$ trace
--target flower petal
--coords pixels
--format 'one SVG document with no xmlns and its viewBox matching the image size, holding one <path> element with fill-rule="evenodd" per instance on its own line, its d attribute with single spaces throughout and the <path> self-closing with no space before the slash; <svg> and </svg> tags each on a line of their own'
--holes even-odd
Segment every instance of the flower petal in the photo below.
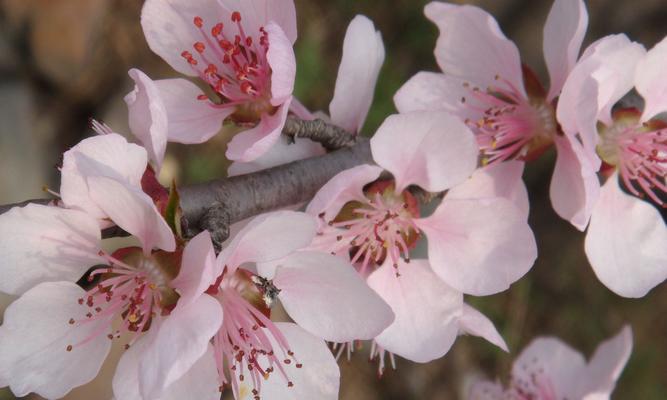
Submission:
<svg viewBox="0 0 667 400">
<path fill-rule="evenodd" d="M 204 101 L 197 98 L 202 93 L 201 89 L 188 80 L 182 79 L 166 79 L 154 81 L 155 86 L 159 89 L 159 94 L 167 111 L 168 119 L 168 141 L 186 144 L 197 144 L 206 142 L 220 131 L 224 120 L 235 111 L 234 107 L 219 108 L 214 106 L 210 101 Z"/>
<path fill-rule="evenodd" d="M 256 159 L 267 153 L 271 148 L 279 139 L 286 120 L 291 100 L 290 98 L 283 103 L 272 115 L 266 114 L 262 114 L 261 120 L 255 127 L 236 134 L 228 144 L 226 155 L 230 160 L 246 162 L 254 161 Z"/>
<path fill-rule="evenodd" d="M 474 200 L 450 200 L 446 198 L 431 216 L 415 221 L 428 238 L 428 251 L 430 263 L 436 274 L 448 284 L 466 294 L 479 295 L 487 295 L 497 293 L 506 289 L 530 269 L 537 255 L 535 239 L 523 212 L 508 200 L 502 198 Z"/>
<path fill-rule="evenodd" d="M 569 138 L 556 137 L 554 141 L 557 149 L 557 157 L 550 188 L 550 195 L 553 208 L 560 217 L 571 222 L 577 229 L 584 231 L 588 223 L 594 206 L 599 196 L 600 186 L 595 168 L 591 165 L 589 160 L 584 154 L 578 141 L 573 145 Z"/>
<path fill-rule="evenodd" d="M 664 78 L 664 72 L 667 68 L 667 38 L 664 38 L 662 41 L 655 45 L 637 65 L 635 80 L 636 89 L 643 98 L 645 103 L 641 121 L 645 122 L 660 113 L 667 111 L 667 83 Z"/>
<path fill-rule="evenodd" d="M 275 323 L 287 340 L 297 361 L 287 365 L 282 365 L 287 375 L 287 380 L 277 371 L 272 372 L 261 384 L 260 397 L 268 399 L 293 400 L 311 399 L 334 400 L 338 399 L 340 372 L 337 364 L 331 352 L 323 340 L 317 338 L 295 324 L 280 322 Z M 255 397 L 252 393 L 252 382 L 239 382 L 239 393 L 234 394 L 237 400 L 251 400 Z M 272 335 L 268 335 L 274 348 L 279 348 Z M 301 369 L 295 367 L 297 363 L 302 365 Z M 292 382 L 292 387 L 288 387 L 288 381 Z"/>
<path fill-rule="evenodd" d="M 219 301 L 207 295 L 202 295 L 190 304 L 183 306 L 178 305 L 161 323 L 153 340 L 148 345 L 140 361 L 139 368 L 139 387 L 144 398 L 159 398 L 165 394 L 168 387 L 185 375 L 207 351 L 211 339 L 220 328 L 223 317 L 223 311 Z"/>
<path fill-rule="evenodd" d="M 345 204 L 354 200 L 364 200 L 363 186 L 379 178 L 383 170 L 376 166 L 364 164 L 340 172 L 327 182 L 316 194 L 306 208 L 305 212 L 314 216 L 318 216 L 323 213 L 322 219 L 326 221 L 330 221 L 334 219 Z"/>
<path fill-rule="evenodd" d="M 371 290 L 348 262 L 336 256 L 318 252 L 297 252 L 283 260 L 276 270 L 273 283 L 280 291 L 279 298 L 290 317 L 300 326 L 314 335 L 327 341 L 338 342 L 372 339 L 385 329 L 394 320 L 392 311 L 377 294 Z"/>
<path fill-rule="evenodd" d="M 209 232 L 205 230 L 190 240 L 187 244 L 183 252 L 180 270 L 178 276 L 169 284 L 178 291 L 180 295 L 178 302 L 178 308 L 190 304 L 194 301 L 201 295 L 214 283 L 217 278 L 216 259 L 214 250 Z"/>
<path fill-rule="evenodd" d="M 556 0 L 553 4 L 544 27 L 543 43 L 544 55 L 550 77 L 550 88 L 547 97 L 547 102 L 557 97 L 569 73 L 575 65 L 588 24 L 588 14 L 585 5 L 582 0 Z"/>
<path fill-rule="evenodd" d="M 343 45 L 343 53 L 337 76 L 334 95 L 329 107 L 332 122 L 350 132 L 357 133 L 361 130 L 373 100 L 377 79 L 385 57 L 385 52 L 381 35 L 375 28 L 372 21 L 363 15 L 357 15 L 348 26 Z"/>
<path fill-rule="evenodd" d="M 184 50 L 192 51 L 195 42 L 203 40 L 202 31 L 208 34 L 213 26 L 219 22 L 218 18 L 224 10 L 218 0 L 200 0 L 185 2 L 177 0 L 147 0 L 144 4 L 141 15 L 141 23 L 147 43 L 151 49 L 177 71 L 186 75 L 194 76 L 198 75 L 181 55 Z M 201 31 L 194 25 L 194 19 L 197 16 L 204 18 Z"/>
<path fill-rule="evenodd" d="M 548 380 L 550 388 L 554 391 L 553 398 L 581 398 L 575 394 L 578 381 L 586 374 L 586 363 L 584 357 L 578 352 L 557 338 L 547 337 L 541 337 L 532 341 L 521 353 L 513 364 L 512 375 L 514 381 L 534 384 L 542 379 Z"/>
<path fill-rule="evenodd" d="M 175 247 L 174 235 L 169 226 L 159 212 L 150 197 L 140 190 L 128 186 L 113 179 L 102 177 L 91 177 L 87 179 L 91 197 L 110 218 L 113 222 L 127 232 L 138 238 L 141 242 L 145 252 L 149 253 L 154 248 L 159 248 L 166 251 L 174 251 Z"/>
<path fill-rule="evenodd" d="M 143 147 L 129 143 L 120 135 L 114 133 L 93 137 L 83 140 L 64 154 L 61 172 L 61 182 L 60 193 L 63 203 L 69 208 L 80 208 L 98 219 L 103 219 L 108 216 L 91 200 L 86 178 L 90 176 L 106 176 L 120 181 L 134 187 L 140 187 L 142 177 L 147 167 L 147 153 Z"/>
<path fill-rule="evenodd" d="M 499 197 L 508 199 L 524 213 L 527 219 L 529 211 L 529 202 L 527 190 L 522 178 L 524 167 L 524 163 L 520 161 L 506 161 L 508 162 L 496 163 L 486 167 L 477 169 L 470 177 L 467 181 L 450 189 L 447 194 L 447 199 L 473 199 L 494 198 Z"/>
<path fill-rule="evenodd" d="M 507 345 L 491 321 L 483 314 L 474 308 L 464 303 L 462 308 L 463 312 L 460 322 L 460 332 L 470 334 L 477 336 L 482 337 L 491 343 L 497 346 L 506 352 L 509 352 Z"/>
<path fill-rule="evenodd" d="M 582 388 L 580 392 L 581 396 L 594 393 L 598 396 L 603 395 L 610 396 L 615 386 L 617 380 L 620 376 L 631 355 L 633 344 L 633 336 L 631 327 L 627 325 L 622 328 L 620 332 L 612 338 L 601 343 L 597 348 L 588 365 L 585 377 L 582 381 Z"/>
<path fill-rule="evenodd" d="M 292 44 L 297 40 L 297 21 L 294 0 L 223 0 L 222 3 L 229 12 L 237 11 L 241 13 L 242 23 L 245 29 L 252 33 L 257 33 L 262 26 L 266 27 L 270 20 L 274 22 L 285 32 L 285 34 Z"/>
<path fill-rule="evenodd" d="M 619 186 L 618 174 L 613 174 L 602 188 L 598 202 L 593 211 L 585 243 L 585 250 L 590 263 L 598 278 L 603 284 L 616 293 L 625 297 L 642 297 L 650 290 L 667 278 L 667 226 L 655 206 L 623 192 Z"/>
<path fill-rule="evenodd" d="M 218 377 L 214 355 L 213 348 L 210 344 L 205 354 L 178 380 L 168 387 L 165 393 L 159 400 L 177 400 L 187 398 L 192 398 L 206 400 L 220 400 Z M 119 362 L 112 382 L 115 399 L 130 400 L 143 400 L 139 387 L 139 364 L 143 357 L 150 340 L 147 335 L 138 339 L 122 356 Z"/>
<path fill-rule="evenodd" d="M 465 181 L 476 168 L 479 149 L 471 131 L 462 121 L 450 114 L 442 112 L 417 112 L 389 116 L 370 140 L 373 159 L 382 167 L 392 173 L 396 181 L 396 191 L 400 192 L 411 184 L 415 184 L 430 192 L 437 192 L 445 190 Z"/>
<path fill-rule="evenodd" d="M 22 208 L 16 207 L 0 216 L 0 276 L 0 291 L 11 294 L 20 294 L 42 282 L 63 280 L 75 282 L 92 266 L 104 262 L 98 255 L 101 238 L 98 222 L 82 211 L 62 209 L 58 207 L 30 204 Z"/>
<path fill-rule="evenodd" d="M 289 163 L 295 161 L 317 156 L 322 155 L 326 152 L 322 145 L 309 139 L 296 138 L 294 143 L 290 143 L 287 137 L 281 136 L 277 142 L 262 156 L 250 162 L 233 162 L 227 171 L 228 177 L 242 175 L 262 170 Z"/>
<path fill-rule="evenodd" d="M 235 271 L 241 264 L 251 262 L 265 262 L 280 259 L 297 250 L 309 245 L 316 233 L 316 223 L 315 218 L 305 213 L 290 211 L 278 211 L 257 216 L 246 225 L 231 241 L 227 247 L 223 249 L 218 258 L 219 272 L 222 272 L 222 265 L 230 269 L 228 273 Z"/>
<path fill-rule="evenodd" d="M 131 69 L 128 74 L 134 80 L 135 84 L 134 90 L 125 96 L 124 100 L 128 108 L 129 125 L 132 132 L 144 146 L 157 166 L 156 170 L 160 170 L 163 161 L 167 143 L 167 126 L 168 122 L 167 111 L 161 98 L 159 90 L 155 84 L 148 76 L 138 69 Z"/>
<path fill-rule="evenodd" d="M 473 6 L 460 6 L 431 1 L 424 9 L 426 16 L 437 25 L 440 31 L 435 50 L 435 56 L 439 66 L 447 74 L 471 83 L 484 89 L 488 87 L 497 85 L 496 75 L 508 81 L 525 96 L 519 52 L 515 44 L 505 37 L 494 18 L 484 10 Z"/>
<path fill-rule="evenodd" d="M 270 45 L 266 55 L 269 64 L 271 68 L 271 104 L 275 106 L 279 106 L 290 98 L 293 92 L 296 73 L 296 60 L 292 44 L 283 31 L 280 26 L 273 22 L 269 22 L 265 27 Z"/>
<path fill-rule="evenodd" d="M 106 336 L 112 330 L 109 321 L 99 319 L 94 322 L 85 321 L 89 310 L 87 306 L 78 304 L 77 299 L 85 296 L 85 291 L 72 282 L 47 282 L 39 285 L 28 291 L 6 309 L 3 324 L 0 328 L 0 375 L 5 377 L 14 395 L 21 397 L 34 392 L 45 398 L 63 398 L 71 389 L 91 381 L 97 374 L 111 347 L 111 342 Z M 71 318 L 85 323 L 69 324 Z M 68 346 L 73 346 L 71 351 L 67 351 Z"/>
<path fill-rule="evenodd" d="M 397 271 L 390 263 L 386 263 L 369 276 L 368 283 L 391 307 L 396 317 L 393 323 L 375 339 L 378 345 L 390 352 L 413 361 L 424 363 L 441 357 L 447 353 L 456 339 L 459 329 L 459 319 L 462 315 L 463 295 L 442 282 L 431 270 L 427 261 L 414 259 L 408 264 L 400 260 L 398 266 L 399 277 L 395 276 Z"/>
</svg>

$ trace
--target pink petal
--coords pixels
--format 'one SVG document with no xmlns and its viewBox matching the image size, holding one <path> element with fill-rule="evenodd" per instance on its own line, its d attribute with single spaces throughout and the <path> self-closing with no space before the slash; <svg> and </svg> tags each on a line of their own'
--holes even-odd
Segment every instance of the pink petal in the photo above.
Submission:
<svg viewBox="0 0 667 400">
<path fill-rule="evenodd" d="M 127 232 L 138 238 L 141 242 L 145 253 L 149 254 L 153 248 L 159 248 L 166 251 L 174 251 L 175 247 L 174 235 L 169 226 L 160 214 L 150 197 L 140 190 L 130 187 L 110 178 L 102 177 L 91 177 L 87 179 L 90 190 L 90 194 L 92 198 L 114 223 Z"/>
<path fill-rule="evenodd" d="M 363 192 L 363 187 L 379 178 L 383 170 L 379 167 L 368 165 L 360 165 L 341 172 L 336 175 L 330 180 L 318 191 L 305 210 L 309 215 L 318 216 L 324 212 L 323 219 L 327 221 L 333 220 L 345 204 L 354 200 L 365 201 L 366 198 Z"/>
<path fill-rule="evenodd" d="M 483 381 L 477 381 L 472 384 L 468 392 L 466 399 L 473 400 L 492 400 L 503 399 L 504 396 L 506 396 L 505 391 L 503 387 L 499 382 Z"/>
<path fill-rule="evenodd" d="M 446 354 L 454 342 L 459 330 L 459 319 L 462 314 L 463 297 L 461 293 L 449 287 L 433 274 L 426 260 L 413 260 L 408 264 L 400 260 L 398 269 L 400 276 L 396 277 L 396 271 L 390 263 L 386 263 L 369 276 L 368 283 L 391 307 L 396 317 L 393 323 L 375 339 L 378 345 L 395 354 L 413 361 L 424 363 L 441 357 Z"/>
<path fill-rule="evenodd" d="M 526 187 L 522 180 L 522 176 L 524 168 L 524 163 L 520 161 L 508 161 L 506 162 L 498 163 L 482 168 L 478 168 L 470 177 L 467 181 L 450 189 L 447 194 L 447 199 L 477 199 L 501 197 L 509 200 L 523 212 L 527 219 L 529 211 L 529 201 Z"/>
<path fill-rule="evenodd" d="M 586 367 L 586 361 L 581 354 L 557 338 L 547 337 L 541 337 L 532 341 L 521 353 L 513 364 L 512 373 L 513 381 L 533 382 L 537 379 L 541 382 L 548 382 L 550 388 L 554 390 L 553 398 L 581 398 L 576 395 L 578 382 L 585 375 Z"/>
<path fill-rule="evenodd" d="M 275 106 L 279 106 L 290 98 L 293 92 L 296 73 L 296 60 L 292 46 L 292 44 L 283 31 L 280 26 L 273 22 L 269 22 L 265 29 L 268 35 L 270 45 L 266 56 L 271 69 L 271 104 Z"/>
<path fill-rule="evenodd" d="M 269 21 L 273 21 L 284 31 L 286 36 L 292 44 L 296 41 L 297 35 L 297 23 L 295 6 L 293 0 L 221 0 L 222 5 L 230 12 L 237 11 L 241 13 L 242 20 L 241 22 L 246 30 L 251 33 L 257 34 L 261 26 L 266 27 Z"/>
<path fill-rule="evenodd" d="M 447 112 L 416 112 L 412 113 L 392 115 L 385 120 L 371 140 L 371 149 L 374 160 L 382 167 L 392 173 L 396 181 L 396 189 L 399 193 L 411 184 L 415 184 L 430 192 L 440 192 L 461 183 L 472 174 L 477 165 L 478 147 L 472 132 L 462 121 Z"/>
<path fill-rule="evenodd" d="M 290 143 L 288 138 L 281 136 L 277 142 L 262 156 L 250 162 L 233 162 L 227 172 L 228 177 L 247 174 L 285 164 L 295 161 L 317 156 L 324 154 L 326 151 L 320 144 L 309 139 L 304 139 L 296 138 L 294 143 Z"/>
<path fill-rule="evenodd" d="M 614 388 L 616 383 L 629 359 L 632 351 L 633 343 L 633 336 L 631 327 L 627 325 L 622 328 L 620 332 L 612 338 L 601 343 L 597 348 L 587 368 L 587 372 L 584 379 L 582 379 L 582 386 L 581 395 L 585 395 L 594 393 L 598 396 L 603 395 L 610 396 Z"/>
<path fill-rule="evenodd" d="M 599 196 L 600 186 L 596 171 L 590 163 L 579 143 L 573 145 L 568 138 L 555 137 L 555 142 L 557 150 L 557 157 L 550 188 L 550 195 L 553 208 L 560 217 L 571 222 L 576 228 L 582 231 L 586 229 L 594 206 Z"/>
<path fill-rule="evenodd" d="M 460 332 L 482 337 L 491 343 L 497 346 L 506 352 L 509 352 L 507 345 L 491 321 L 483 314 L 474 308 L 464 303 L 462 308 L 463 314 L 460 320 Z"/>
<path fill-rule="evenodd" d="M 161 98 L 159 90 L 155 84 L 148 76 L 138 69 L 131 69 L 128 74 L 134 80 L 135 84 L 133 91 L 127 94 L 124 99 L 128 108 L 129 125 L 132 132 L 144 146 L 157 167 L 156 170 L 160 170 L 167 144 L 167 132 L 168 118 L 167 110 Z"/>
<path fill-rule="evenodd" d="M 272 282 L 280 291 L 279 298 L 290 317 L 305 330 L 327 341 L 338 342 L 372 339 L 393 322 L 393 314 L 391 310 L 377 294 L 370 289 L 349 263 L 338 257 L 318 252 L 299 252 L 287 257 L 277 268 Z"/>
<path fill-rule="evenodd" d="M 111 342 L 106 336 L 112 329 L 104 326 L 108 321 L 101 320 L 80 324 L 70 324 L 69 320 L 73 318 L 78 321 L 87 320 L 88 307 L 77 304 L 77 299 L 85 296 L 85 291 L 72 282 L 48 282 L 39 285 L 28 291 L 6 309 L 3 324 L 0 328 L 0 376 L 4 376 L 15 396 L 22 397 L 34 392 L 45 398 L 62 398 L 71 390 L 92 380 L 97 374 L 111 347 Z M 70 351 L 66 350 L 70 345 L 74 347 Z"/>
<path fill-rule="evenodd" d="M 428 251 L 430 263 L 436 274 L 448 284 L 466 294 L 479 295 L 487 295 L 497 293 L 506 289 L 530 269 L 537 255 L 535 239 L 523 212 L 508 200 L 502 198 L 475 200 L 450 200 L 446 198 L 431 216 L 415 221 L 428 238 Z"/>
<path fill-rule="evenodd" d="M 625 297 L 642 297 L 649 291 L 667 278 L 667 229 L 658 209 L 654 206 L 622 191 L 618 182 L 618 174 L 613 174 L 602 188 L 598 202 L 593 212 L 585 242 L 585 249 L 590 263 L 597 276 L 603 284 L 616 293 Z"/>
<path fill-rule="evenodd" d="M 360 131 L 364 123 L 372 102 L 378 76 L 385 57 L 385 52 L 381 35 L 375 28 L 372 21 L 365 16 L 357 15 L 348 26 L 343 45 L 343 53 L 337 76 L 334 95 L 329 107 L 332 122 L 350 132 L 356 133 Z"/>
<path fill-rule="evenodd" d="M 165 393 L 167 388 L 186 374 L 207 351 L 211 339 L 220 328 L 223 317 L 222 305 L 215 299 L 207 295 L 202 295 L 188 305 L 184 306 L 179 305 L 163 321 L 159 326 L 157 333 L 146 349 L 140 361 L 139 368 L 139 387 L 144 398 L 159 398 Z"/>
<path fill-rule="evenodd" d="M 99 175 L 109 177 L 126 183 L 137 188 L 141 186 L 141 179 L 146 169 L 147 163 L 147 157 L 146 150 L 140 146 L 128 143 L 122 136 L 115 133 L 84 139 L 68 151 L 64 153 L 61 171 L 61 182 L 60 193 L 63 203 L 69 208 L 80 208 L 98 219 L 103 219 L 108 216 L 91 199 L 86 177 Z"/>
<path fill-rule="evenodd" d="M 275 111 L 273 115 L 263 114 L 259 123 L 255 127 L 236 134 L 228 144 L 226 155 L 230 160 L 246 162 L 253 161 L 268 152 L 271 148 L 279 139 L 286 120 L 291 100 L 290 98 Z"/>
<path fill-rule="evenodd" d="M 192 76 L 198 75 L 181 55 L 184 50 L 193 52 L 193 46 L 195 42 L 204 40 L 203 35 L 195 25 L 193 21 L 196 16 L 203 18 L 203 25 L 202 30 L 208 35 L 215 24 L 220 22 L 221 13 L 224 11 L 218 0 L 199 0 L 187 2 L 176 0 L 147 0 L 144 4 L 141 15 L 141 23 L 146 39 L 151 50 L 161 57 L 173 68 L 181 73 Z M 226 25 L 230 20 L 225 20 Z"/>
<path fill-rule="evenodd" d="M 178 307 L 186 306 L 194 301 L 201 295 L 214 283 L 218 276 L 217 272 L 215 252 L 211 240 L 209 232 L 205 230 L 189 241 L 183 252 L 180 270 L 178 276 L 169 284 L 178 291 L 180 295 L 178 302 Z"/>
<path fill-rule="evenodd" d="M 268 378 L 261 383 L 260 397 L 265 399 L 298 400 L 309 399 L 334 400 L 338 399 L 340 375 L 338 366 L 331 352 L 323 340 L 317 338 L 295 324 L 282 322 L 277 322 L 276 325 L 281 331 L 287 340 L 296 360 L 288 365 L 283 365 L 289 381 L 294 384 L 290 388 L 281 373 L 276 371 L 270 374 Z M 239 392 L 250 393 L 252 389 L 250 381 L 240 382 Z M 273 336 L 268 335 L 274 347 L 278 344 L 274 341 Z M 267 361 L 261 360 L 261 365 L 265 365 Z M 302 368 L 296 368 L 297 363 L 301 364 Z"/>
<path fill-rule="evenodd" d="M 245 263 L 271 261 L 281 259 L 289 254 L 310 244 L 316 232 L 316 222 L 313 217 L 305 213 L 290 211 L 278 211 L 257 216 L 242 229 L 223 250 L 218 257 L 219 272 L 222 272 L 222 266 L 229 268 L 228 273 L 232 273 L 238 267 Z"/>
<path fill-rule="evenodd" d="M 637 65 L 635 80 L 636 89 L 644 99 L 645 103 L 642 118 L 642 123 L 661 113 L 667 111 L 667 83 L 664 78 L 664 73 L 667 68 L 667 38 L 664 38 L 661 42 L 655 45 Z"/>
<path fill-rule="evenodd" d="M 435 55 L 438 64 L 443 71 L 449 75 L 469 82 L 484 89 L 490 86 L 497 86 L 496 75 L 508 80 L 520 93 L 525 95 L 519 53 L 516 45 L 505 37 L 494 18 L 482 9 L 472 6 L 459 6 L 437 2 L 430 2 L 424 9 L 425 15 L 439 27 L 440 34 L 436 44 Z"/>
<path fill-rule="evenodd" d="M 588 16 L 585 5 L 582 0 L 555 0 L 551 9 L 544 28 L 543 45 L 544 55 L 551 81 L 547 100 L 550 101 L 557 97 L 569 73 L 575 65 L 588 24 Z"/>
<path fill-rule="evenodd" d="M 223 121 L 236 110 L 233 106 L 221 108 L 213 106 L 210 101 L 201 101 L 196 97 L 204 93 L 195 85 L 186 79 L 163 79 L 154 82 L 158 89 L 168 115 L 168 138 L 170 142 L 189 144 L 204 143 L 217 134 L 221 129 Z"/>
<path fill-rule="evenodd" d="M 445 74 L 429 72 L 419 72 L 408 80 L 397 92 L 394 97 L 394 102 L 398 111 L 404 113 L 416 111 L 447 111 L 463 119 L 477 120 L 481 118 L 483 106 L 475 107 L 476 98 L 471 95 L 471 89 L 464 86 L 464 81 Z M 465 104 L 461 101 L 465 97 Z"/>
<path fill-rule="evenodd" d="M 210 344 L 205 354 L 178 380 L 169 386 L 160 400 L 178 400 L 188 398 L 207 400 L 220 400 L 220 395 L 217 370 L 212 346 Z M 139 386 L 139 363 L 143 358 L 149 341 L 150 334 L 139 339 L 127 350 L 123 354 L 118 364 L 113 380 L 113 391 L 115 399 L 130 400 L 143 400 Z"/>
<path fill-rule="evenodd" d="M 63 280 L 76 282 L 91 266 L 104 262 L 98 255 L 101 238 L 100 230 L 97 221 L 84 212 L 64 209 L 58 207 L 30 204 L 22 208 L 16 207 L 0 216 L 0 252 L 2 259 L 0 266 L 0 291 L 11 294 L 20 294 L 42 282 Z"/>
</svg>

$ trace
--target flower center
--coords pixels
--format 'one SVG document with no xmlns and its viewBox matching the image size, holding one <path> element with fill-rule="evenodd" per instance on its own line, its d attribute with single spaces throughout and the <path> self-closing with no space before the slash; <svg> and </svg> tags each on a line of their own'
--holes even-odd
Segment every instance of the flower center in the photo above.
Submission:
<svg viewBox="0 0 667 400">
<path fill-rule="evenodd" d="M 231 14 L 231 27 L 219 22 L 212 26 L 209 31 L 205 31 L 203 18 L 198 16 L 194 18 L 193 23 L 200 32 L 202 39 L 193 44 L 194 53 L 186 50 L 180 54 L 190 65 L 200 78 L 207 83 L 220 98 L 220 104 L 210 102 L 212 106 L 221 108 L 242 106 L 242 117 L 248 117 L 244 114 L 262 111 L 272 107 L 269 102 L 271 70 L 267 58 L 267 53 L 269 46 L 268 33 L 261 26 L 256 37 L 250 32 L 246 32 L 241 22 L 242 18 L 238 11 Z M 197 99 L 204 101 L 210 101 L 205 94 L 200 94 Z"/>
<path fill-rule="evenodd" d="M 409 262 L 409 249 L 418 238 L 419 230 L 412 219 L 420 216 L 416 199 L 407 190 L 400 194 L 395 192 L 393 182 L 384 181 L 374 184 L 367 192 L 368 199 L 365 203 L 353 202 L 347 204 L 333 221 L 329 221 L 324 224 L 322 230 L 318 233 L 328 250 L 335 254 L 341 251 L 350 251 L 352 265 L 361 261 L 360 273 L 364 273 L 371 262 L 379 265 L 389 256 L 395 268 L 398 268 L 398 259 L 403 257 L 405 262 Z"/>
<path fill-rule="evenodd" d="M 101 277 L 101 281 L 86 293 L 85 297 L 78 299 L 79 304 L 89 309 L 84 320 L 69 319 L 71 325 L 89 323 L 102 320 L 108 323 L 99 325 L 105 330 L 115 317 L 120 315 L 122 319 L 121 327 L 112 334 L 108 334 L 109 339 L 119 338 L 123 332 L 132 332 L 133 336 L 126 348 L 137 339 L 140 334 L 149 329 L 152 318 L 167 307 L 175 303 L 177 298 L 176 292 L 167 285 L 175 275 L 173 270 L 166 269 L 161 259 L 168 255 L 157 253 L 146 257 L 140 249 L 131 248 L 118 250 L 114 256 L 101 251 L 99 255 L 107 260 L 108 266 L 97 269 L 91 273 L 88 279 L 92 282 L 97 276 Z M 97 336 L 100 332 L 96 332 L 82 342 L 66 347 L 69 352 L 75 346 L 83 345 Z"/>
<path fill-rule="evenodd" d="M 639 114 L 628 110 L 622 110 L 614 113 L 614 124 L 609 127 L 600 124 L 598 128 L 600 140 L 596 150 L 598 154 L 605 163 L 617 167 L 626 188 L 633 194 L 641 198 L 647 196 L 654 202 L 663 207 L 667 207 L 665 200 L 667 168 L 667 128 L 662 121 L 650 121 L 643 124 L 639 124 Z"/>
<path fill-rule="evenodd" d="M 465 121 L 475 134 L 482 153 L 482 164 L 485 165 L 517 158 L 524 159 L 537 155 L 552 143 L 553 137 L 557 132 L 557 125 L 554 108 L 544 97 L 538 96 L 526 98 L 510 81 L 496 75 L 497 86 L 488 88 L 485 92 L 476 87 L 470 88 L 470 83 L 464 83 L 463 86 L 470 89 L 470 98 L 463 97 L 461 101 L 471 110 L 481 116 L 476 120 L 469 119 Z"/>
</svg>

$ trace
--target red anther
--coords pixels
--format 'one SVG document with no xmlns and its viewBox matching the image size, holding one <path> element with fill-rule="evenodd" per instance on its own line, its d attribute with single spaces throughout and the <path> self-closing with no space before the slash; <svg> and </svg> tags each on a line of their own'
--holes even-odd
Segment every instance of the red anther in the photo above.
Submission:
<svg viewBox="0 0 667 400">
<path fill-rule="evenodd" d="M 202 53 L 203 53 L 206 47 L 205 47 L 204 43 L 200 42 L 195 42 L 195 44 L 193 46 L 196 51 L 201 54 Z"/>
<path fill-rule="evenodd" d="M 227 40 L 221 40 L 218 42 L 221 48 L 227 53 L 233 51 L 234 47 L 234 45 L 230 42 Z"/>
<path fill-rule="evenodd" d="M 226 53 L 223 57 L 223 63 L 225 64 L 229 64 L 231 61 L 231 59 L 229 55 L 227 54 Z"/>
<path fill-rule="evenodd" d="M 291 388 L 292 386 L 293 388 L 294 384 L 292 381 L 289 381 L 287 385 L 287 386 Z"/>
<path fill-rule="evenodd" d="M 221 34 L 224 26 L 223 23 L 217 23 L 211 30 L 211 35 L 215 37 Z"/>
<path fill-rule="evenodd" d="M 202 94 L 201 94 L 197 96 L 197 99 L 201 101 L 209 100 L 208 99 L 208 97 L 206 95 Z"/>
<path fill-rule="evenodd" d="M 246 94 L 251 94 L 254 90 L 254 89 L 251 83 L 247 81 L 243 81 L 240 86 L 241 91 Z"/>
<path fill-rule="evenodd" d="M 197 16 L 195 16 L 194 19 L 194 24 L 199 28 L 201 28 L 203 25 L 203 19 L 201 17 Z"/>
<path fill-rule="evenodd" d="M 240 35 L 235 35 L 235 45 L 237 46 L 241 43 L 241 39 Z"/>
<path fill-rule="evenodd" d="M 241 20 L 241 16 L 240 12 L 236 11 L 234 12 L 233 12 L 231 16 L 231 20 L 234 22 L 240 22 Z"/>
<path fill-rule="evenodd" d="M 209 64 L 205 70 L 205 73 L 208 74 L 213 75 L 217 74 L 218 71 L 216 65 L 212 64 Z"/>
<path fill-rule="evenodd" d="M 192 58 L 192 54 L 188 51 L 183 51 L 181 54 L 181 56 L 187 60 L 191 58 Z"/>
<path fill-rule="evenodd" d="M 253 40 L 252 42 L 252 37 L 246 37 L 246 41 L 245 39 L 246 44 L 248 47 L 252 46 Z"/>
</svg>

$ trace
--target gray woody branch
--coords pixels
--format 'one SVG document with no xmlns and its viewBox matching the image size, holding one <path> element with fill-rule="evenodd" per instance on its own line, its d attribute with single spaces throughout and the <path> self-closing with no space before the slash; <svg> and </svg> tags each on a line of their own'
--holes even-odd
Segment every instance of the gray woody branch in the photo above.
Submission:
<svg viewBox="0 0 667 400">
<path fill-rule="evenodd" d="M 184 186 L 179 189 L 183 214 L 182 221 L 187 235 L 192 236 L 206 228 L 210 232 L 217 246 L 229 236 L 229 228 L 231 224 L 261 213 L 301 203 L 310 200 L 319 189 L 337 173 L 355 166 L 367 163 L 373 163 L 368 138 L 356 138 L 341 129 L 325 123 L 321 120 L 303 121 L 289 118 L 283 133 L 289 136 L 306 137 L 320 142 L 326 147 L 339 149 L 318 157 L 298 161 L 254 173 L 216 180 L 200 184 Z M 29 203 L 49 203 L 47 199 L 36 199 L 14 204 L 0 205 L 0 215 L 16 206 L 23 206 Z M 122 232 L 117 229 L 103 232 L 105 237 L 119 236 Z"/>
</svg>

